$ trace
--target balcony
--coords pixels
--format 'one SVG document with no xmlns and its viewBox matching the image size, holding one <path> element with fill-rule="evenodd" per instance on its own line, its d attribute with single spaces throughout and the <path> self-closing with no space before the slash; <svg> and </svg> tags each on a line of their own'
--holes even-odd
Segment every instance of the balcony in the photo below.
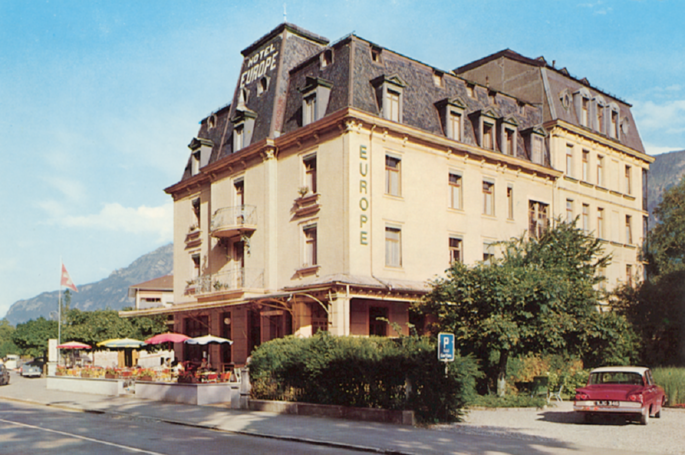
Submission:
<svg viewBox="0 0 685 455">
<path fill-rule="evenodd" d="M 243 206 L 227 207 L 219 209 L 213 214 L 210 230 L 213 237 L 222 238 L 229 238 L 239 236 L 245 234 L 250 234 L 256 230 L 256 207 L 247 205 L 241 205 Z"/>
<path fill-rule="evenodd" d="M 230 294 L 241 293 L 248 289 L 264 289 L 264 274 L 263 269 L 247 268 L 239 268 L 229 271 L 212 274 L 203 275 L 197 278 L 191 285 L 194 289 L 195 296 L 201 296 L 221 294 Z"/>
</svg>

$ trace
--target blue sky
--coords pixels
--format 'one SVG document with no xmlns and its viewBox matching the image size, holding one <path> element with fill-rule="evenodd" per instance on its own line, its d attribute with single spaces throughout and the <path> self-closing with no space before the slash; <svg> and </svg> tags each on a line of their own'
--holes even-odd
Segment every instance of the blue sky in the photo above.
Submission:
<svg viewBox="0 0 685 455">
<path fill-rule="evenodd" d="M 685 149 L 685 28 L 681 26 L 685 3 L 665 0 L 541 1 L 492 0 L 466 1 L 399 0 L 382 2 L 373 0 L 301 1 L 134 1 L 0 0 L 0 147 L 3 164 L 0 171 L 0 318 L 15 301 L 58 289 L 60 257 L 77 285 L 98 281 L 172 239 L 172 201 L 162 190 L 179 180 L 189 154 L 187 145 L 196 133 L 199 120 L 230 101 L 241 64 L 240 51 L 282 22 L 285 2 L 288 21 L 334 41 L 352 32 L 372 42 L 447 71 L 508 47 L 530 58 L 543 57 L 634 105 L 633 112 L 648 154 Z"/>
</svg>

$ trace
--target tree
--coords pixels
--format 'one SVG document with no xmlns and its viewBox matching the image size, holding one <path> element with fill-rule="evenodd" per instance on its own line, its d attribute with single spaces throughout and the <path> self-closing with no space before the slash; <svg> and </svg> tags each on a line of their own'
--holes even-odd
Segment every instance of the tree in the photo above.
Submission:
<svg viewBox="0 0 685 455">
<path fill-rule="evenodd" d="M 46 356 L 48 347 L 48 339 L 53 338 L 57 338 L 58 332 L 58 325 L 57 321 L 47 320 L 42 317 L 35 320 L 30 320 L 22 324 L 18 324 L 12 336 L 12 340 L 21 351 L 21 355 L 28 355 L 33 357 Z"/>
<path fill-rule="evenodd" d="M 15 345 L 12 339 L 12 334 L 14 333 L 15 329 L 9 322 L 7 319 L 2 319 L 0 322 L 0 358 L 4 358 L 8 354 L 15 354 L 19 352 L 19 348 Z"/>
<path fill-rule="evenodd" d="M 117 311 L 111 310 L 81 311 L 77 309 L 72 309 L 67 312 L 64 324 L 62 328 L 62 340 L 74 340 L 83 342 L 93 346 L 102 341 L 113 338 L 131 338 L 144 340 L 154 335 L 167 331 L 164 317 L 142 317 L 130 319 L 120 317 Z"/>
<path fill-rule="evenodd" d="M 685 176 L 678 184 L 668 189 L 663 193 L 662 200 L 653 212 L 658 221 L 656 225 L 648 235 L 647 254 L 649 261 L 649 271 L 651 276 L 665 275 L 672 272 L 685 269 Z"/>
<path fill-rule="evenodd" d="M 538 238 L 522 236 L 500 244 L 504 253 L 501 258 L 479 263 L 472 267 L 456 262 L 447 271 L 447 277 L 436 279 L 421 305 L 423 310 L 438 317 L 436 330 L 455 333 L 462 352 L 472 352 L 480 359 L 491 381 L 495 376 L 498 381 L 498 393 L 503 393 L 507 362 L 510 357 L 527 353 L 556 353 L 572 356 L 582 356 L 590 346 L 608 342 L 605 332 L 610 328 L 614 331 L 629 327 L 604 318 L 597 310 L 604 294 L 598 289 L 602 278 L 597 270 L 609 264 L 610 256 L 603 255 L 601 241 L 570 224 L 557 221 Z M 494 350 L 495 360 L 490 359 Z"/>
</svg>

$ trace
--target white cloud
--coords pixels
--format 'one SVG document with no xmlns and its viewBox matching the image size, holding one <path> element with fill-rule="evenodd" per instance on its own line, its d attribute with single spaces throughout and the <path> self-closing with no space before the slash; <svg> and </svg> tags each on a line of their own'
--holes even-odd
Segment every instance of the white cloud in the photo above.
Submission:
<svg viewBox="0 0 685 455">
<path fill-rule="evenodd" d="M 637 123 L 641 130 L 648 130 L 661 131 L 666 134 L 681 134 L 685 133 L 685 100 L 682 99 L 678 100 L 669 100 L 662 103 L 656 103 L 653 101 L 647 101 L 643 103 L 636 102 L 633 108 L 633 112 Z"/>
<path fill-rule="evenodd" d="M 173 203 L 169 202 L 158 207 L 141 206 L 137 208 L 125 207 L 118 203 L 111 203 L 105 204 L 100 213 L 82 216 L 68 216 L 58 221 L 68 227 L 75 227 L 142 234 L 158 234 L 160 242 L 172 240 L 173 228 Z"/>
<path fill-rule="evenodd" d="M 647 154 L 653 156 L 665 153 L 682 150 L 685 147 L 681 146 L 658 146 L 653 144 L 647 143 L 643 143 L 645 150 Z"/>
</svg>

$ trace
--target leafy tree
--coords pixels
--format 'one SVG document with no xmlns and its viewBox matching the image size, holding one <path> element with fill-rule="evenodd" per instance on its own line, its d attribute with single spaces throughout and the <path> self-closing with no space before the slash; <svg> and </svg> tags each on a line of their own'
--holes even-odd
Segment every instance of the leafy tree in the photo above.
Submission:
<svg viewBox="0 0 685 455">
<path fill-rule="evenodd" d="M 685 177 L 678 184 L 666 190 L 663 194 L 661 203 L 654 209 L 654 214 L 658 222 L 649 234 L 647 252 L 650 276 L 664 275 L 679 270 L 685 270 Z"/>
<path fill-rule="evenodd" d="M 18 324 L 12 336 L 12 340 L 21 351 L 21 355 L 28 355 L 33 357 L 37 357 L 46 355 L 48 346 L 48 339 L 53 338 L 57 338 L 58 332 L 58 325 L 57 321 L 47 320 L 42 317 L 35 320 L 30 320 L 22 324 Z"/>
<path fill-rule="evenodd" d="M 423 310 L 437 316 L 438 322 L 434 329 L 454 333 L 463 352 L 472 352 L 480 359 L 491 381 L 496 377 L 498 381 L 498 393 L 503 394 L 508 358 L 529 353 L 558 353 L 570 356 L 580 356 L 591 347 L 595 351 L 593 362 L 602 361 L 601 346 L 609 342 L 608 333 L 616 335 L 623 330 L 628 330 L 630 326 L 611 317 L 601 316 L 597 309 L 604 295 L 598 290 L 602 278 L 597 270 L 609 264 L 610 256 L 603 255 L 601 241 L 570 224 L 558 221 L 537 239 L 523 236 L 500 244 L 503 249 L 503 257 L 469 267 L 461 263 L 454 263 L 447 271 L 447 277 L 437 279 L 421 304 Z M 616 345 L 612 358 L 625 357 L 624 351 L 631 343 Z"/>
<path fill-rule="evenodd" d="M 93 346 L 102 341 L 113 338 L 123 338 L 127 337 L 144 340 L 156 334 L 166 332 L 167 328 L 163 317 L 143 317 L 131 319 L 120 318 L 117 311 L 111 310 L 81 311 L 77 309 L 72 309 L 67 312 L 65 324 L 62 328 L 62 340 L 74 340 L 83 342 Z"/>
<path fill-rule="evenodd" d="M 15 354 L 19 352 L 19 349 L 14 343 L 12 336 L 15 330 L 15 328 L 11 325 L 7 319 L 2 319 L 0 322 L 0 358 L 4 357 L 8 354 Z"/>
</svg>

